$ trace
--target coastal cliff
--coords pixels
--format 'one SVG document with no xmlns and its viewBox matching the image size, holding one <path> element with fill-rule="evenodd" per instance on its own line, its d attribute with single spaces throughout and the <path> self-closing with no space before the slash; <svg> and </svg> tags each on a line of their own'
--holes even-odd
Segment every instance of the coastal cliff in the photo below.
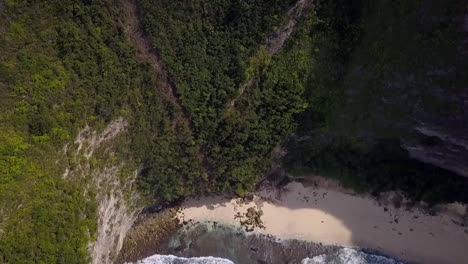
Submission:
<svg viewBox="0 0 468 264">
<path fill-rule="evenodd" d="M 179 213 L 169 208 L 198 196 L 225 195 L 247 199 L 261 187 L 272 183 L 274 189 L 296 181 L 308 182 L 316 175 L 339 181 L 343 188 L 356 194 L 372 196 L 367 202 L 388 193 L 395 193 L 409 204 L 422 204 L 429 209 L 441 204 L 468 204 L 468 74 L 468 12 L 464 1 L 408 0 L 358 0 L 203 0 L 185 1 L 163 0 L 122 0 L 84 1 L 65 0 L 61 1 L 0 1 L 0 263 L 114 263 L 150 252 L 184 225 L 175 220 Z M 251 209 L 244 224 L 261 225 L 260 211 Z M 358 198 L 339 191 L 335 195 L 353 201 Z M 357 233 L 364 233 L 362 226 L 355 227 Z M 440 224 L 429 219 L 430 227 Z M 149 237 L 158 232 L 157 240 Z M 463 219 L 452 218 L 464 225 Z"/>
</svg>

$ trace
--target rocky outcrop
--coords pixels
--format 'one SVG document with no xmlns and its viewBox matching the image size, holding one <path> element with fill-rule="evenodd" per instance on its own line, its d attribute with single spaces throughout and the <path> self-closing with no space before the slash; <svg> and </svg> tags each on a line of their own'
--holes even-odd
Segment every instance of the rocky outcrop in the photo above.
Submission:
<svg viewBox="0 0 468 264">
<path fill-rule="evenodd" d="M 421 140 L 417 143 L 411 142 L 407 142 L 403 143 L 403 147 L 408 151 L 411 157 L 430 164 L 452 171 L 463 176 L 468 177 L 468 138 L 464 136 L 468 134 L 468 128 L 453 130 L 453 124 L 449 124 L 445 127 L 441 127 L 435 128 L 441 130 L 434 130 L 434 128 L 421 127 L 416 127 L 414 130 L 419 136 Z M 466 132 L 465 135 L 458 135 L 454 134 L 462 131 Z"/>
<path fill-rule="evenodd" d="M 97 196 L 98 204 L 98 224 L 96 236 L 96 240 L 91 244 L 89 249 L 92 257 L 92 264 L 100 264 L 113 263 L 123 245 L 124 238 L 135 220 L 139 211 L 136 206 L 138 197 L 135 192 L 127 201 L 124 192 L 133 182 L 123 183 L 117 179 L 119 171 L 118 167 L 110 167 L 93 174 L 99 180 L 98 185 L 108 190 L 108 192 L 98 192 Z M 136 173 L 133 175 L 127 175 L 134 180 Z"/>
<path fill-rule="evenodd" d="M 182 227 L 177 218 L 177 214 L 176 209 L 167 209 L 158 213 L 150 214 L 142 214 L 129 232 L 124 241 L 123 247 L 115 263 L 125 263 L 134 262 L 150 256 L 156 253 L 160 248 L 163 242 L 167 240 Z"/>
</svg>

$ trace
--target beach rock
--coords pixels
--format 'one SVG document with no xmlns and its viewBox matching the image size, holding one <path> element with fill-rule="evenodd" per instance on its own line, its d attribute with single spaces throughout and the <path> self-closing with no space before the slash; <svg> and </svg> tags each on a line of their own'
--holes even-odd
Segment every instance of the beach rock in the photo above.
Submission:
<svg viewBox="0 0 468 264">
<path fill-rule="evenodd" d="M 321 245 L 309 242 L 294 240 L 289 240 L 279 241 L 275 237 L 266 235 L 247 235 L 243 232 L 237 229 L 220 225 L 216 228 L 213 228 L 212 224 L 200 224 L 187 229 L 178 231 L 172 238 L 168 239 L 164 245 L 160 245 L 157 250 L 158 254 L 170 255 L 171 254 L 183 257 L 204 256 L 215 256 L 225 258 L 239 264 L 248 263 L 262 263 L 273 264 L 300 263 L 305 258 L 312 256 L 323 254 L 332 254 L 338 251 L 340 247 Z M 187 241 L 191 241 L 191 247 L 184 247 L 181 251 L 179 245 L 183 245 Z"/>
<path fill-rule="evenodd" d="M 247 232 L 251 232 L 252 231 L 256 228 L 264 228 L 263 222 L 261 219 L 262 214 L 263 216 L 263 212 L 261 209 L 257 211 L 255 207 L 249 207 L 244 215 L 242 215 L 238 213 L 233 217 L 241 219 L 240 222 L 241 226 L 245 227 L 245 231 Z"/>
</svg>

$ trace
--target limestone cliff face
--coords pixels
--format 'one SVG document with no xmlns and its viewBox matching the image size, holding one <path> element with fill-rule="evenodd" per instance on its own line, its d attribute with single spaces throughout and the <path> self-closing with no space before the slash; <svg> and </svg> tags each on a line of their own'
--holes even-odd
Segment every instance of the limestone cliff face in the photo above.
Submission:
<svg viewBox="0 0 468 264">
<path fill-rule="evenodd" d="M 96 234 L 90 234 L 93 239 L 88 248 L 92 264 L 102 264 L 113 263 L 121 248 L 126 234 L 133 224 L 140 209 L 138 205 L 139 196 L 134 188 L 134 183 L 137 173 L 127 161 L 118 158 L 115 147 L 117 139 L 126 133 L 128 124 L 124 119 L 120 118 L 109 123 L 101 133 L 87 127 L 81 130 L 73 144 L 64 148 L 64 153 L 68 153 L 76 161 L 76 165 L 68 167 L 62 176 L 68 180 L 82 182 L 85 186 L 85 198 L 97 201 L 97 227 Z"/>
<path fill-rule="evenodd" d="M 440 125 L 444 123 L 426 123 L 428 126 L 415 127 L 414 131 L 420 136 L 421 140 L 430 140 L 429 144 L 422 142 L 405 142 L 403 146 L 409 153 L 411 157 L 427 163 L 429 163 L 442 168 L 450 170 L 458 174 L 468 177 L 468 139 L 466 136 L 468 132 L 466 128 L 460 127 L 455 123 L 449 121 L 445 127 Z M 465 131 L 464 135 L 460 134 Z"/>
</svg>

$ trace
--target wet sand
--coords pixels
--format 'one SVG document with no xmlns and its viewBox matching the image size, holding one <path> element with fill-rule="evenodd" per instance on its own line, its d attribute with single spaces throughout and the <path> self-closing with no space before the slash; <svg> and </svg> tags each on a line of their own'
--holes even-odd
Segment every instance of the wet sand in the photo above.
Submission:
<svg viewBox="0 0 468 264">
<path fill-rule="evenodd" d="M 293 182 L 281 189 L 275 189 L 259 191 L 248 201 L 244 199 L 232 199 L 219 196 L 191 199 L 184 202 L 178 216 L 181 222 L 202 222 L 211 221 L 237 228 L 254 229 L 251 233 L 271 235 L 280 240 L 294 239 L 334 245 L 371 249 L 411 262 L 424 263 L 468 263 L 468 229 L 464 224 L 466 210 L 465 206 L 455 204 L 442 206 L 437 215 L 431 215 L 418 207 L 407 208 L 398 202 L 396 206 L 384 200 L 378 201 L 370 196 L 356 195 L 341 188 L 321 185 L 304 187 L 301 183 Z"/>
</svg>

